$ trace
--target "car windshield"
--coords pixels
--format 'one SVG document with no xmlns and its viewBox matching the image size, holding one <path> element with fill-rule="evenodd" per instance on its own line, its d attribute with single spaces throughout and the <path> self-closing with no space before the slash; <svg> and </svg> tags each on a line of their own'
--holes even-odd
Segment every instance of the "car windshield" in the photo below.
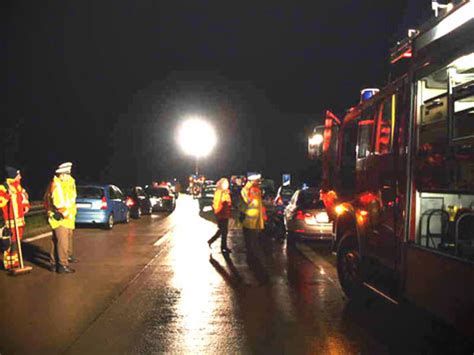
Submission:
<svg viewBox="0 0 474 355">
<path fill-rule="evenodd" d="M 85 198 L 100 199 L 105 196 L 104 195 L 104 189 L 99 187 L 83 186 L 78 186 L 77 189 L 77 194 L 78 198 Z"/>
<path fill-rule="evenodd" d="M 291 198 L 292 195 L 294 194 L 295 190 L 291 188 L 282 188 L 280 192 L 280 194 L 282 197 L 286 197 Z"/>
<path fill-rule="evenodd" d="M 324 208 L 324 204 L 320 199 L 320 197 L 319 192 L 307 191 L 303 191 L 299 194 L 298 205 L 303 209 L 319 209 Z"/>
<path fill-rule="evenodd" d="M 148 194 L 155 197 L 159 197 L 168 196 L 169 194 L 169 193 L 168 189 L 164 188 L 156 188 L 154 189 L 150 189 L 148 190 Z"/>
</svg>

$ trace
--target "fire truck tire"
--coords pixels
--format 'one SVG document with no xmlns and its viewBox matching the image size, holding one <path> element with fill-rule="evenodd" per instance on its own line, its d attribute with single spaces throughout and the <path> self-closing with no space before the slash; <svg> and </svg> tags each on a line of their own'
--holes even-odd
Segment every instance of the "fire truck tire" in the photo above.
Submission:
<svg viewBox="0 0 474 355">
<path fill-rule="evenodd" d="M 363 287 L 361 271 L 361 260 L 357 244 L 352 237 L 348 236 L 342 240 L 337 256 L 337 268 L 339 281 L 343 290 L 347 297 L 351 299 L 360 298 L 363 294 Z"/>
</svg>

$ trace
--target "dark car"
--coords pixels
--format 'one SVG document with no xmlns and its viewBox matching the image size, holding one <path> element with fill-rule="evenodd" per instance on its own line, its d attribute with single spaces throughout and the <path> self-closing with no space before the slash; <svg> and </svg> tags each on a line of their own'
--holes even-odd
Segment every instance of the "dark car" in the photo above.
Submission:
<svg viewBox="0 0 474 355">
<path fill-rule="evenodd" d="M 302 189 L 295 192 L 284 212 L 284 220 L 289 243 L 299 239 L 314 239 L 332 241 L 332 224 L 325 209 L 324 203 L 320 199 L 319 189 Z"/>
<path fill-rule="evenodd" d="M 201 195 L 198 200 L 199 202 L 199 208 L 200 212 L 203 212 L 205 207 L 210 207 L 211 205 L 212 207 L 214 194 L 216 190 L 216 185 L 208 185 L 204 187 L 204 188 Z"/>
<path fill-rule="evenodd" d="M 176 204 L 176 200 L 175 196 L 171 190 L 165 186 L 160 186 L 155 188 L 149 187 L 146 191 L 150 198 L 151 203 L 153 211 L 165 211 L 172 212 L 175 208 Z"/>
<path fill-rule="evenodd" d="M 127 197 L 127 202 L 126 202 L 129 207 L 132 218 L 139 218 L 143 215 L 150 215 L 153 210 L 151 202 L 149 196 L 145 192 L 142 187 L 138 186 L 133 186 L 135 187 L 127 188 L 123 189 Z"/>
</svg>

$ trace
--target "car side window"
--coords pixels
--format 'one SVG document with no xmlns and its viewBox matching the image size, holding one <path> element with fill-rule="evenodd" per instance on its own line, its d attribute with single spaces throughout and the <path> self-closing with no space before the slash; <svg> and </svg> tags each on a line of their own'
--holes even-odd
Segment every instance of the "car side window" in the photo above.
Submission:
<svg viewBox="0 0 474 355">
<path fill-rule="evenodd" d="M 392 95 L 383 101 L 382 105 L 380 105 L 377 120 L 376 131 L 375 152 L 378 154 L 389 154 L 392 149 L 392 130 L 394 125 L 395 115 L 395 105 L 396 95 Z"/>
<path fill-rule="evenodd" d="M 123 193 L 121 191 L 118 187 L 114 187 L 115 193 L 115 198 L 118 199 L 123 199 L 124 197 Z"/>
<path fill-rule="evenodd" d="M 370 155 L 371 149 L 372 135 L 374 119 L 374 108 L 370 107 L 363 112 L 361 118 L 358 123 L 358 132 L 357 157 L 362 159 Z"/>
<path fill-rule="evenodd" d="M 113 200 L 113 199 L 117 198 L 115 196 L 115 192 L 113 188 L 110 186 L 108 190 L 109 194 L 109 198 Z"/>
</svg>

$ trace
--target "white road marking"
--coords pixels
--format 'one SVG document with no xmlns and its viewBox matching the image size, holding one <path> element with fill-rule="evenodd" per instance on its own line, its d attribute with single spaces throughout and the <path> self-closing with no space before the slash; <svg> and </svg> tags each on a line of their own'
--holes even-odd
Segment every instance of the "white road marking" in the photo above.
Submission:
<svg viewBox="0 0 474 355">
<path fill-rule="evenodd" d="M 172 233 L 172 229 L 170 229 L 167 233 L 157 240 L 154 244 L 154 246 L 159 246 L 163 243 L 169 238 Z"/>
<path fill-rule="evenodd" d="M 34 241 L 37 240 L 52 236 L 52 232 L 47 232 L 42 234 L 41 234 L 34 237 L 28 238 L 23 240 L 24 243 L 29 243 Z"/>
</svg>

